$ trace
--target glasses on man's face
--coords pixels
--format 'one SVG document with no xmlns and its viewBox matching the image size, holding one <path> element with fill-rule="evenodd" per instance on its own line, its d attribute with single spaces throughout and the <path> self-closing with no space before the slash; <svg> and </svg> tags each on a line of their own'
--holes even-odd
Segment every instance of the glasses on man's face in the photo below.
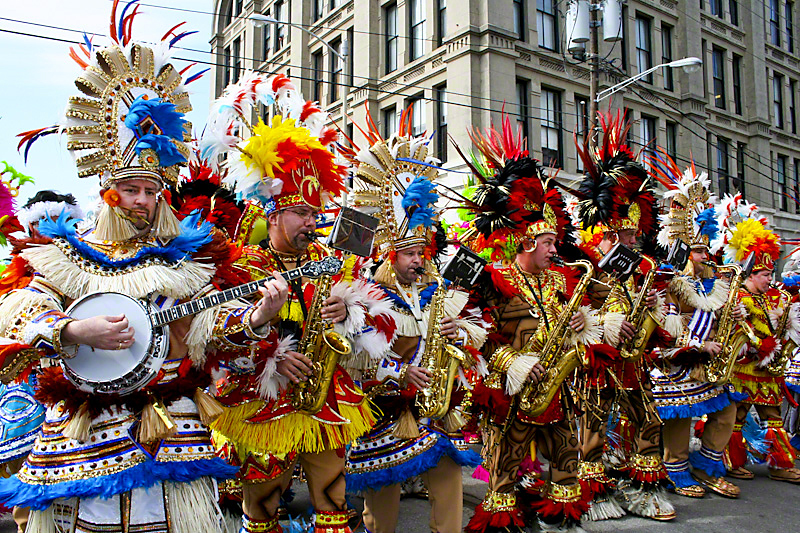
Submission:
<svg viewBox="0 0 800 533">
<path fill-rule="evenodd" d="M 320 212 L 314 210 L 306 209 L 286 209 L 286 211 L 291 213 L 300 218 L 304 220 L 316 220 Z"/>
</svg>

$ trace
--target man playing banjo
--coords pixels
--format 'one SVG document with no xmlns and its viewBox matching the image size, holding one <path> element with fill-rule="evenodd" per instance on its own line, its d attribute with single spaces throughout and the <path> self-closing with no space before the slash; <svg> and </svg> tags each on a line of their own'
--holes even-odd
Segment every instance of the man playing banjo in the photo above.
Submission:
<svg viewBox="0 0 800 533">
<path fill-rule="evenodd" d="M 202 370 L 207 349 L 239 348 L 268 336 L 269 323 L 286 297 L 287 285 L 280 277 L 260 288 L 263 298 L 254 306 L 237 299 L 220 308 L 222 293 L 215 291 L 217 264 L 209 250 L 224 243 L 224 237 L 196 214 L 179 222 L 169 207 L 167 187 L 176 183 L 180 166 L 187 161 L 190 126 L 182 117 L 191 108 L 178 70 L 151 47 L 132 42 L 127 29 L 124 35 L 112 35 L 113 44 L 90 55 L 76 84 L 85 95 L 69 99 L 66 129 L 68 148 L 76 152 L 79 177 L 100 177 L 104 203 L 91 230 L 78 232 L 66 216 L 41 221 L 38 231 L 50 241 L 26 248 L 19 255 L 35 274 L 28 287 L 10 292 L 0 303 L 0 333 L 20 348 L 2 360 L 3 379 L 11 378 L 41 357 L 61 358 L 61 365 L 45 369 L 39 380 L 38 398 L 48 407 L 46 418 L 32 451 L 16 476 L 0 481 L 0 502 L 33 508 L 28 526 L 34 531 L 142 530 L 164 532 L 221 531 L 214 478 L 231 477 L 237 470 L 216 457 L 205 425 L 221 407 L 202 390 L 211 381 Z M 211 294 L 217 297 L 177 319 L 179 302 Z M 138 354 L 143 355 L 135 379 L 117 370 Z M 96 306 L 100 310 L 75 319 L 83 303 Z M 81 364 L 96 374 L 91 380 L 80 374 Z M 159 329 L 154 316 L 167 317 Z M 158 365 L 151 365 L 153 356 L 162 357 Z"/>
</svg>

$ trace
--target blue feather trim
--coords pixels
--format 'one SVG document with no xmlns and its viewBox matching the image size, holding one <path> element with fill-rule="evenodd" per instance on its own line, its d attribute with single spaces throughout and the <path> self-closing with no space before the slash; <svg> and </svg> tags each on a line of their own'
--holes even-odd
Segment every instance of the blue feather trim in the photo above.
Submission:
<svg viewBox="0 0 800 533">
<path fill-rule="evenodd" d="M 457 449 L 447 437 L 439 435 L 435 445 L 428 450 L 397 466 L 363 474 L 346 474 L 347 492 L 358 492 L 368 489 L 377 489 L 382 487 L 400 483 L 434 468 L 442 457 L 446 455 L 461 466 L 479 466 L 482 462 L 481 456 L 472 450 L 461 451 Z"/>
<path fill-rule="evenodd" d="M 419 293 L 419 299 L 420 309 L 424 309 L 430 302 L 435 292 L 438 287 L 438 283 L 433 283 Z M 387 296 L 397 307 L 408 310 L 411 308 L 406 301 L 399 295 L 392 290 L 386 287 L 382 287 L 384 292 Z M 445 285 L 448 285 L 447 281 Z"/>
<path fill-rule="evenodd" d="M 789 443 L 797 450 L 800 451 L 800 434 L 793 436 Z"/>
<path fill-rule="evenodd" d="M 694 451 L 689 456 L 689 461 L 693 468 L 701 470 L 710 476 L 717 477 L 725 476 L 728 473 L 722 460 L 716 461 L 704 455 L 699 451 Z"/>
<path fill-rule="evenodd" d="M 432 207 L 436 204 L 439 198 L 435 191 L 435 185 L 429 180 L 422 177 L 417 177 L 406 189 L 401 204 L 404 209 L 409 216 L 408 228 L 412 230 L 420 226 L 428 228 L 432 226 L 435 214 Z"/>
<path fill-rule="evenodd" d="M 734 392 L 724 392 L 724 393 L 704 401 L 694 404 L 661 406 L 657 406 L 658 413 L 661 419 L 674 419 L 698 417 L 721 410 L 733 402 L 738 402 L 742 401 L 748 397 L 748 395 Z"/>
<path fill-rule="evenodd" d="M 123 268 L 137 263 L 150 256 L 160 257 L 170 262 L 176 262 L 187 259 L 191 254 L 212 240 L 212 233 L 213 225 L 205 220 L 200 221 L 201 211 L 197 210 L 180 223 L 182 231 L 180 235 L 163 246 L 152 246 L 142 248 L 137 254 L 130 258 L 118 260 L 112 260 L 101 252 L 96 250 L 80 239 L 77 235 L 75 227 L 78 221 L 74 219 L 65 220 L 67 217 L 59 216 L 55 221 L 48 217 L 40 222 L 39 230 L 42 235 L 53 238 L 62 238 L 68 241 L 83 257 L 100 265 L 115 268 Z"/>
<path fill-rule="evenodd" d="M 785 382 L 785 383 L 787 387 L 791 392 L 795 393 L 800 394 L 800 386 L 799 384 L 795 384 L 788 381 Z"/>
<path fill-rule="evenodd" d="M 144 99 L 142 94 L 131 103 L 125 119 L 124 124 L 136 133 L 137 139 L 141 139 L 152 133 L 158 136 L 163 136 L 179 142 L 183 142 L 184 126 L 187 121 L 183 118 L 184 114 L 178 111 L 176 105 L 161 98 Z M 151 119 L 157 127 L 156 131 L 140 129 L 140 126 L 145 119 Z"/>
<path fill-rule="evenodd" d="M 136 488 L 147 488 L 164 481 L 183 482 L 191 482 L 203 477 L 213 477 L 219 479 L 233 478 L 240 468 L 229 465 L 220 458 L 213 459 L 182 462 L 164 462 L 148 461 L 122 471 L 117 474 L 82 480 L 68 481 L 44 485 L 32 485 L 20 481 L 16 475 L 6 479 L 0 479 L 0 501 L 9 507 L 15 506 L 30 507 L 35 510 L 45 510 L 55 499 L 76 497 L 85 498 L 99 497 L 108 498 Z"/>
<path fill-rule="evenodd" d="M 169 167 L 181 163 L 186 162 L 186 157 L 179 151 L 176 143 L 169 137 L 165 135 L 147 134 L 140 137 L 134 148 L 138 156 L 141 155 L 142 151 L 150 149 L 154 151 L 158 157 L 158 165 L 162 167 Z"/>
<path fill-rule="evenodd" d="M 756 421 L 752 414 L 748 412 L 742 428 L 742 436 L 745 442 L 748 462 L 751 464 L 761 464 L 765 462 L 763 457 L 768 453 L 771 447 L 771 443 L 767 439 L 767 429 L 761 427 Z"/>
<path fill-rule="evenodd" d="M 678 488 L 684 488 L 692 486 L 698 485 L 697 481 L 692 477 L 688 469 L 675 472 L 669 472 L 668 475 L 671 482 Z"/>
</svg>

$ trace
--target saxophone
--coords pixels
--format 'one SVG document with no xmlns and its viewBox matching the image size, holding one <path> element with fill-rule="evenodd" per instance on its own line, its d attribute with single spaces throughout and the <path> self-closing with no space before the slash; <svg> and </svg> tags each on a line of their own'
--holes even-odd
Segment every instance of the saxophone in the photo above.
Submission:
<svg viewBox="0 0 800 533">
<path fill-rule="evenodd" d="M 782 375 L 785 371 L 787 362 L 791 359 L 792 354 L 797 346 L 795 342 L 789 338 L 786 338 L 780 352 L 766 367 L 770 373 L 777 376 Z M 788 292 L 776 287 L 787 303 L 787 305 L 782 316 L 775 334 L 776 339 L 779 339 L 785 335 L 788 324 L 789 314 L 791 303 L 791 296 Z"/>
<path fill-rule="evenodd" d="M 544 368 L 544 373 L 540 381 L 535 384 L 528 382 L 520 393 L 519 400 L 519 407 L 527 416 L 536 417 L 544 413 L 564 381 L 582 362 L 586 350 L 582 345 L 574 347 L 565 352 L 564 345 L 572 332 L 569 326 L 569 321 L 578 308 L 589 285 L 593 272 L 593 266 L 588 260 L 579 260 L 573 263 L 561 263 L 566 266 L 581 268 L 585 271 L 566 306 L 562 310 L 555 325 L 548 333 L 548 338 L 540 354 L 539 364 Z M 520 351 L 522 353 L 533 351 L 534 334 Z"/>
<path fill-rule="evenodd" d="M 416 393 L 415 405 L 419 408 L 420 416 L 435 419 L 443 418 L 449 410 L 451 396 L 459 364 L 465 361 L 465 354 L 441 334 L 441 321 L 444 317 L 444 302 L 448 292 L 443 279 L 436 271 L 426 272 L 437 281 L 438 285 L 430 302 L 428 328 L 425 340 L 426 345 L 419 366 L 428 370 L 431 374 L 431 381 L 428 387 Z"/>
<path fill-rule="evenodd" d="M 313 371 L 308 380 L 297 383 L 292 390 L 291 402 L 293 407 L 303 413 L 310 415 L 315 414 L 321 410 L 325 403 L 332 380 L 340 357 L 351 353 L 352 348 L 348 340 L 333 330 L 333 325 L 323 320 L 320 313 L 324 301 L 329 297 L 332 285 L 332 277 L 327 275 L 319 278 L 306 320 L 302 336 L 297 351 L 312 360 Z"/>
<path fill-rule="evenodd" d="M 715 356 L 705 365 L 704 370 L 707 381 L 719 385 L 726 384 L 730 379 L 735 363 L 739 356 L 745 343 L 749 341 L 754 344 L 760 342 L 748 323 L 738 321 L 733 318 L 733 309 L 738 303 L 738 293 L 746 279 L 746 274 L 740 265 L 733 264 L 716 266 L 716 270 L 729 271 L 734 274 L 730 284 L 730 291 L 718 322 L 715 339 L 722 347 L 719 353 Z"/>
<path fill-rule="evenodd" d="M 643 256 L 644 260 L 649 262 L 651 267 L 646 275 L 640 292 L 625 319 L 634 326 L 635 333 L 634 337 L 623 342 L 620 347 L 620 354 L 622 358 L 631 361 L 638 361 L 643 356 L 649 338 L 658 326 L 658 323 L 652 314 L 651 310 L 646 307 L 646 298 L 652 287 L 655 279 L 656 271 L 656 264 L 649 258 Z"/>
</svg>

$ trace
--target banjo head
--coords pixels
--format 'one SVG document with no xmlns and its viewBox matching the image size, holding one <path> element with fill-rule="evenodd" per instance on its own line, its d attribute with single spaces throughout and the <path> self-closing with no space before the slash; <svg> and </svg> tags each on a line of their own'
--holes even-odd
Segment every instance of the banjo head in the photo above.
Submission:
<svg viewBox="0 0 800 533">
<path fill-rule="evenodd" d="M 104 350 L 80 345 L 74 357 L 61 359 L 61 364 L 66 378 L 80 389 L 91 393 L 123 395 L 140 389 L 156 376 L 166 358 L 168 350 L 168 331 L 166 327 L 153 328 L 148 304 L 120 293 L 94 293 L 77 300 L 66 310 L 66 314 L 75 319 L 84 319 L 102 315 L 119 315 L 124 314 L 134 331 L 134 343 L 130 348 L 119 350 Z"/>
</svg>

